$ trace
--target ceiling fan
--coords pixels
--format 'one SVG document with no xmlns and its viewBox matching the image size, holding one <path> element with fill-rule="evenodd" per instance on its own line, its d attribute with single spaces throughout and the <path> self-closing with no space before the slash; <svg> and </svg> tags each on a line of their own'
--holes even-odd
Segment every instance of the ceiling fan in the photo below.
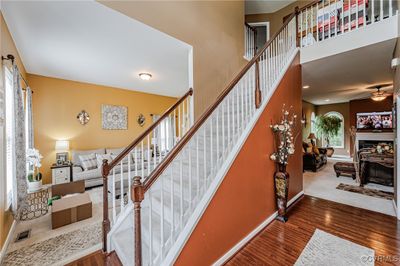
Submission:
<svg viewBox="0 0 400 266">
<path fill-rule="evenodd" d="M 383 91 L 381 91 L 381 89 L 385 89 L 393 86 L 393 84 L 378 84 L 380 85 L 376 85 L 366 88 L 368 89 L 372 89 L 377 91 L 372 92 L 370 98 L 374 101 L 382 101 L 384 100 L 389 96 L 393 94 Z"/>
</svg>

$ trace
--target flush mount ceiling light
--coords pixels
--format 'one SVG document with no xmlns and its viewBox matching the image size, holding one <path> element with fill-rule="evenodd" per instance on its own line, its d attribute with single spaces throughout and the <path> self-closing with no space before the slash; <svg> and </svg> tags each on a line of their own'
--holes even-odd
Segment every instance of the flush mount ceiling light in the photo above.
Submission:
<svg viewBox="0 0 400 266">
<path fill-rule="evenodd" d="M 152 75 L 148 73 L 140 73 L 139 76 L 141 79 L 147 81 L 151 79 L 152 77 Z"/>
<path fill-rule="evenodd" d="M 380 84 L 382 85 L 377 85 L 367 88 L 370 89 L 376 90 L 375 92 L 371 93 L 371 97 L 370 98 L 374 101 L 382 101 L 386 99 L 387 97 L 391 95 L 391 94 L 384 91 L 381 91 L 382 88 L 384 88 L 392 86 L 392 84 Z"/>
<path fill-rule="evenodd" d="M 305 85 L 304 84 L 303 89 L 307 89 L 311 87 L 309 85 Z"/>
</svg>

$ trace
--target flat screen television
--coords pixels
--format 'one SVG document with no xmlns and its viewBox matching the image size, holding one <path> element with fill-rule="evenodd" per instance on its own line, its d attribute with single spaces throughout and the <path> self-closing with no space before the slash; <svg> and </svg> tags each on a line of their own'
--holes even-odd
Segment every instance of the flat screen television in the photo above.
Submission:
<svg viewBox="0 0 400 266">
<path fill-rule="evenodd" d="M 386 112 L 381 112 L 361 113 L 357 113 L 357 129 L 376 130 L 388 129 L 392 129 L 393 127 L 393 117 L 392 112 L 388 111 Z"/>
</svg>

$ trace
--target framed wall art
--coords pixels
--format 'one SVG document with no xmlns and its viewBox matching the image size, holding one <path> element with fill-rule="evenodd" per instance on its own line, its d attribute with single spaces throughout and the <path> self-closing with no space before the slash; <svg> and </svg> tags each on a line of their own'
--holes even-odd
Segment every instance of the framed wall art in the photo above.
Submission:
<svg viewBox="0 0 400 266">
<path fill-rule="evenodd" d="M 126 106 L 122 106 L 108 105 L 103 104 L 102 107 L 102 128 L 106 130 L 127 130 L 128 128 L 128 109 Z"/>
</svg>

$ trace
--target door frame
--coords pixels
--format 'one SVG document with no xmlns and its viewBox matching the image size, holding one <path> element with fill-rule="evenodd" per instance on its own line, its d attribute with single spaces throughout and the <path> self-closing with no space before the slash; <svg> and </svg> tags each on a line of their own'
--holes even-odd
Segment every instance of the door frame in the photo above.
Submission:
<svg viewBox="0 0 400 266">
<path fill-rule="evenodd" d="M 270 39 L 270 22 L 266 21 L 267 22 L 259 22 L 247 23 L 251 26 L 266 26 L 267 31 L 266 34 L 267 38 L 266 42 L 267 41 Z"/>
</svg>

